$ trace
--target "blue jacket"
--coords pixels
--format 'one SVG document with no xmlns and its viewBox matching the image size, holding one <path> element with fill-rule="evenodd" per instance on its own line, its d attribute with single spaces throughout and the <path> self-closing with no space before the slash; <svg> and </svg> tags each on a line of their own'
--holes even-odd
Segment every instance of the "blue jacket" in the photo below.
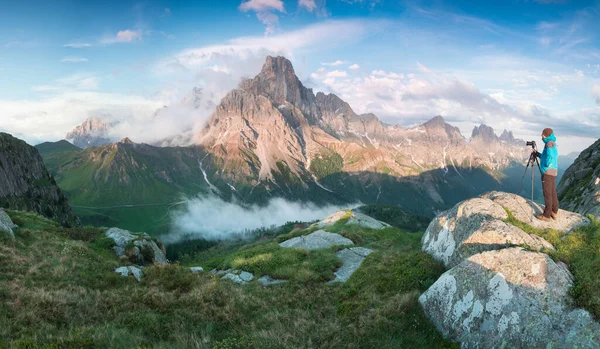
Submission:
<svg viewBox="0 0 600 349">
<path fill-rule="evenodd" d="M 557 175 L 558 169 L 558 151 L 556 143 L 556 138 L 553 132 L 551 135 L 542 139 L 545 144 L 544 149 L 542 153 L 536 153 L 540 158 L 540 165 L 542 174 L 546 173 L 549 170 L 555 170 L 548 174 Z"/>
</svg>

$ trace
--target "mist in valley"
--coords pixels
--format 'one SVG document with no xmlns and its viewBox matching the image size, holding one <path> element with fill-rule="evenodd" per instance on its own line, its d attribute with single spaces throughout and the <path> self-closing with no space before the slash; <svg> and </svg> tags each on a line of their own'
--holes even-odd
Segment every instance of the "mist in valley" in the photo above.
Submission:
<svg viewBox="0 0 600 349">
<path fill-rule="evenodd" d="M 247 205 L 237 202 L 228 202 L 214 196 L 207 196 L 191 200 L 183 210 L 173 213 L 173 221 L 171 233 L 160 238 L 167 244 L 172 243 L 185 239 L 221 240 L 242 237 L 247 237 L 250 232 L 259 228 L 279 226 L 292 221 L 308 222 L 322 219 L 339 210 L 357 207 L 360 203 L 341 206 L 330 205 L 322 206 L 309 202 L 292 202 L 282 198 L 273 198 L 265 206 L 253 205 Z"/>
</svg>

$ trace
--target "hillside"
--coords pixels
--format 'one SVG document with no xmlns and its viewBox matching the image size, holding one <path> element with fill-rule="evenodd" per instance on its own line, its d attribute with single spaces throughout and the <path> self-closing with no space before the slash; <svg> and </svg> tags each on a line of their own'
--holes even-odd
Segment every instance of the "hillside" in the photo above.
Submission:
<svg viewBox="0 0 600 349">
<path fill-rule="evenodd" d="M 19 228 L 15 229 L 16 241 L 0 243 L 0 346 L 29 347 L 51 346 L 64 347 L 129 348 L 133 347 L 218 348 L 365 347 L 456 347 L 442 339 L 425 317 L 416 299 L 442 272 L 441 265 L 420 250 L 421 233 L 408 233 L 397 228 L 377 230 L 340 223 L 329 228 L 374 251 L 346 283 L 327 284 L 340 262 L 334 253 L 338 248 L 310 251 L 280 248 L 276 243 L 288 237 L 315 231 L 289 226 L 257 241 L 220 245 L 189 258 L 187 264 L 145 267 L 140 284 L 132 277 L 122 277 L 113 271 L 124 262 L 118 260 L 111 248 L 113 242 L 104 237 L 102 228 L 58 228 L 56 224 L 29 213 L 8 211 Z M 286 284 L 264 287 L 255 280 L 243 286 L 207 272 L 192 273 L 187 267 L 198 265 L 208 268 L 234 266 L 254 272 L 257 278 L 267 273 L 291 278 Z"/>
<path fill-rule="evenodd" d="M 70 207 L 67 199 L 61 190 L 56 184 L 55 180 L 48 172 L 38 151 L 24 142 L 5 133 L 0 133 L 0 207 L 11 209 L 26 210 L 34 211 L 46 217 L 56 220 L 65 226 L 74 226 L 80 224 L 79 220 Z"/>
<path fill-rule="evenodd" d="M 590 214 L 600 217 L 600 139 L 588 148 L 581 152 L 573 164 L 565 172 L 562 179 L 558 185 L 557 190 L 561 207 L 583 214 Z"/>
<path fill-rule="evenodd" d="M 341 211 L 314 224 L 291 223 L 277 229 L 256 231 L 250 240 L 228 240 L 184 255 L 174 264 L 144 266 L 138 283 L 133 276 L 122 276 L 115 272 L 123 266 L 134 267 L 126 258 L 118 259 L 113 249 L 115 242 L 105 236 L 106 228 L 64 228 L 33 213 L 7 211 L 16 226 L 14 240 L 0 239 L 0 345 L 11 347 L 38 347 L 42 346 L 116 348 L 144 347 L 255 348 L 323 347 L 391 348 L 406 347 L 439 348 L 465 346 L 506 344 L 512 347 L 542 348 L 551 343 L 558 346 L 596 348 L 600 326 L 591 316 L 600 316 L 600 289 L 597 276 L 600 266 L 600 224 L 562 210 L 560 221 L 547 223 L 530 220 L 537 209 L 515 195 L 495 192 L 463 202 L 436 217 L 425 232 L 410 233 L 354 211 Z M 405 215 L 386 212 L 388 221 L 404 222 Z M 168 248 L 184 248 L 194 242 L 184 241 Z"/>
<path fill-rule="evenodd" d="M 91 224 L 103 226 L 118 225 L 127 229 L 164 233 L 168 228 L 170 223 L 169 210 L 196 194 L 210 191 L 210 187 L 205 180 L 200 161 L 204 155 L 199 148 L 162 148 L 141 144 L 136 144 L 126 139 L 120 142 L 99 147 L 93 147 L 83 150 L 66 147 L 49 147 L 39 148 L 46 163 L 62 189 L 69 194 L 70 201 L 85 224 Z"/>
</svg>

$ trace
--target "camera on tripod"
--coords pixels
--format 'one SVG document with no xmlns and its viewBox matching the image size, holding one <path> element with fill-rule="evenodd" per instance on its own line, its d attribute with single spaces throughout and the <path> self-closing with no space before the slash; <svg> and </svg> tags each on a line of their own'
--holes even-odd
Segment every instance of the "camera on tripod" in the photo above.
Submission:
<svg viewBox="0 0 600 349">
<path fill-rule="evenodd" d="M 532 180 L 531 189 L 531 200 L 533 203 L 534 197 L 534 168 L 536 164 L 541 174 L 542 173 L 538 157 L 538 153 L 536 149 L 536 141 L 526 141 L 526 146 L 531 146 L 533 150 L 530 155 L 525 168 L 521 181 L 517 190 L 517 193 L 519 193 L 526 173 L 529 167 L 531 166 L 531 182 Z"/>
</svg>

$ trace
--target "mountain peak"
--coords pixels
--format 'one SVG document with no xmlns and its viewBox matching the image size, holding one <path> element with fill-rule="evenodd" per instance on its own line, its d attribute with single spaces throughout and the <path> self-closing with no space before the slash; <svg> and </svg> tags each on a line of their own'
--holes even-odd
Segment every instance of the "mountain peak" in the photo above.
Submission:
<svg viewBox="0 0 600 349">
<path fill-rule="evenodd" d="M 274 57 L 268 56 L 264 65 L 260 73 L 254 78 L 243 81 L 240 86 L 241 89 L 253 95 L 261 95 L 266 97 L 276 104 L 283 105 L 289 103 L 300 109 L 308 121 L 313 124 L 317 123 L 320 118 L 316 103 L 316 98 L 312 90 L 305 87 L 296 75 L 292 64 L 287 58 L 280 56 Z"/>
<path fill-rule="evenodd" d="M 274 56 L 267 56 L 266 60 L 262 68 L 261 73 L 262 74 L 274 73 L 277 74 L 295 74 L 293 66 L 290 60 L 282 56 L 272 57 Z"/>
<path fill-rule="evenodd" d="M 446 123 L 444 118 L 442 116 L 438 115 L 424 123 L 425 126 L 445 126 Z"/>
<path fill-rule="evenodd" d="M 475 126 L 472 132 L 471 139 L 480 138 L 487 142 L 494 141 L 498 140 L 498 138 L 494 132 L 493 128 L 482 123 L 479 127 Z"/>
<path fill-rule="evenodd" d="M 134 142 L 130 139 L 127 137 L 126 137 L 122 139 L 117 143 L 122 144 L 134 144 Z"/>
</svg>

